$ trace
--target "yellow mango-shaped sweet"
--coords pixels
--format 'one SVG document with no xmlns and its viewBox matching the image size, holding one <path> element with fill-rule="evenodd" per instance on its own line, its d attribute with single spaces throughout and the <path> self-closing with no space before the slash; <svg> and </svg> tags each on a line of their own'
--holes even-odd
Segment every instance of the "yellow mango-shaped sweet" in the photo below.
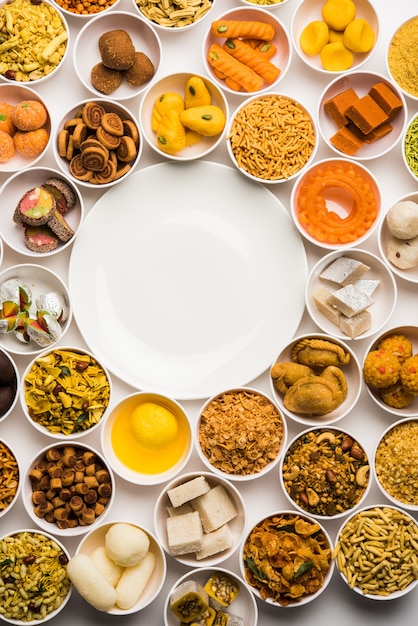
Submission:
<svg viewBox="0 0 418 626">
<path fill-rule="evenodd" d="M 352 51 L 358 53 L 365 53 L 370 51 L 373 46 L 375 38 L 373 30 L 368 21 L 363 18 L 357 18 L 348 24 L 343 35 L 343 42 L 346 47 Z"/>
<path fill-rule="evenodd" d="M 354 61 L 354 55 L 352 51 L 346 48 L 340 40 L 335 42 L 326 44 L 322 49 L 320 53 L 320 58 L 323 68 L 328 71 L 336 71 L 334 72 L 344 71 L 350 68 Z"/>
<path fill-rule="evenodd" d="M 185 99 L 185 108 L 190 108 L 194 106 L 202 106 L 211 104 L 211 95 L 207 86 L 204 80 L 198 76 L 191 76 L 186 83 L 184 101 Z"/>
<path fill-rule="evenodd" d="M 152 113 L 151 128 L 156 133 L 163 117 L 168 111 L 173 110 L 179 113 L 184 109 L 185 105 L 183 97 L 178 93 L 169 91 L 162 94 L 156 99 L 153 108 Z"/>
<path fill-rule="evenodd" d="M 328 43 L 332 43 L 338 41 L 343 41 L 344 35 L 344 31 L 337 31 L 333 29 L 329 29 L 329 39 Z"/>
<path fill-rule="evenodd" d="M 314 20 L 305 26 L 300 36 L 300 47 L 305 54 L 312 55 L 318 55 L 324 45 L 328 43 L 329 37 L 329 30 L 328 26 L 324 21 L 318 20 Z"/>
<path fill-rule="evenodd" d="M 343 31 L 346 27 L 356 16 L 356 6 L 353 0 L 326 0 L 322 8 L 322 18 L 328 25 L 331 28 L 338 31 Z"/>
<path fill-rule="evenodd" d="M 186 128 L 186 146 L 189 147 L 198 143 L 201 141 L 203 136 L 199 133 Z"/>
<path fill-rule="evenodd" d="M 180 120 L 183 125 L 189 129 L 197 132 L 204 136 L 214 136 L 220 134 L 224 129 L 226 121 L 225 115 L 220 107 L 213 105 L 208 105 L 206 106 L 192 107 L 181 112 L 180 115 Z"/>
<path fill-rule="evenodd" d="M 186 130 L 180 119 L 180 114 L 172 108 L 162 116 L 161 121 L 158 127 L 156 139 L 158 148 L 159 148 L 164 152 L 172 155 L 182 150 L 186 147 Z"/>
</svg>

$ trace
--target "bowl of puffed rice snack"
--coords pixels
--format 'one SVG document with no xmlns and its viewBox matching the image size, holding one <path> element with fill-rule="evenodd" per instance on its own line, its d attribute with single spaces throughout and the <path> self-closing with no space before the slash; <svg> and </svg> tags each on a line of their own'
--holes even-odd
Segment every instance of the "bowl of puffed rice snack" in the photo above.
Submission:
<svg viewBox="0 0 418 626">
<path fill-rule="evenodd" d="M 0 561 L 2 565 L 2 579 L 8 578 L 8 584 L 0 586 L 0 593 L 1 619 L 9 624 L 30 626 L 36 624 L 44 623 L 56 617 L 65 609 L 72 594 L 73 587 L 66 571 L 66 566 L 70 557 L 66 547 L 55 537 L 51 534 L 41 530 L 23 528 L 3 534 L 0 538 Z M 16 571 L 21 572 L 18 577 Z"/>
<path fill-rule="evenodd" d="M 284 416 L 274 400 L 262 392 L 249 387 L 224 390 L 207 400 L 201 409 L 197 423 L 195 441 L 198 455 L 206 467 L 216 475 L 234 481 L 241 482 L 255 479 L 266 474 L 276 467 L 286 444 L 287 434 L 287 426 Z"/>
</svg>

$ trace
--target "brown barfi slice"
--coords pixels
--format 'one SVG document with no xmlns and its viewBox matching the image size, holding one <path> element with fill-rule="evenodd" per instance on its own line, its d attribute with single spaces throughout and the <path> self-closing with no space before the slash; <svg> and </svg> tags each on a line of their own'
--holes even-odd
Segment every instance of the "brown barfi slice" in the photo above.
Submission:
<svg viewBox="0 0 418 626">
<path fill-rule="evenodd" d="M 338 150 L 346 155 L 351 156 L 357 153 L 359 149 L 363 146 L 365 142 L 360 136 L 360 134 L 355 132 L 348 126 L 342 126 L 330 139 L 330 143 Z"/>
<path fill-rule="evenodd" d="M 366 136 L 380 125 L 388 122 L 388 116 L 385 112 L 369 94 L 367 94 L 360 98 L 346 110 L 346 115 Z"/>
<path fill-rule="evenodd" d="M 390 86 L 383 82 L 379 82 L 372 86 L 368 93 L 385 112 L 391 121 L 403 107 L 402 101 L 392 89 Z"/>
<path fill-rule="evenodd" d="M 367 135 L 364 136 L 365 143 L 370 144 L 382 138 L 388 134 L 393 130 L 393 126 L 389 123 L 386 123 L 381 125 Z"/>
<path fill-rule="evenodd" d="M 353 88 L 350 87 L 335 96 L 324 103 L 324 108 L 326 112 L 339 128 L 346 125 L 349 121 L 345 114 L 346 110 L 359 99 L 359 97 Z"/>
</svg>

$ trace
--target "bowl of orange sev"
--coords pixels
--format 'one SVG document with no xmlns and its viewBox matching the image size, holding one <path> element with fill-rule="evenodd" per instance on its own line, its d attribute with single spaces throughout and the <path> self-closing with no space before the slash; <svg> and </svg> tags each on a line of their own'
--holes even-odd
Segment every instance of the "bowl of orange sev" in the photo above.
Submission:
<svg viewBox="0 0 418 626">
<path fill-rule="evenodd" d="M 282 183 L 296 179 L 312 162 L 317 151 L 318 135 L 314 118 L 304 105 L 291 96 L 274 92 L 248 98 L 238 106 L 230 118 L 226 133 L 228 153 L 232 162 L 239 171 L 253 181 L 271 184 Z"/>
<path fill-rule="evenodd" d="M 307 168 L 299 177 L 292 190 L 291 197 L 291 213 L 295 224 L 302 236 L 311 243 L 328 250 L 343 249 L 361 245 L 370 237 L 377 227 L 381 210 L 381 195 L 379 183 L 369 169 L 357 162 L 343 158 L 331 158 L 316 162 Z"/>
<path fill-rule="evenodd" d="M 260 7 L 249 8 L 238 7 L 222 14 L 212 21 L 203 44 L 203 61 L 208 75 L 221 88 L 230 95 L 246 96 L 257 93 L 263 93 L 275 87 L 283 79 L 289 68 L 292 56 L 292 49 L 289 35 L 285 26 L 272 12 Z"/>
</svg>

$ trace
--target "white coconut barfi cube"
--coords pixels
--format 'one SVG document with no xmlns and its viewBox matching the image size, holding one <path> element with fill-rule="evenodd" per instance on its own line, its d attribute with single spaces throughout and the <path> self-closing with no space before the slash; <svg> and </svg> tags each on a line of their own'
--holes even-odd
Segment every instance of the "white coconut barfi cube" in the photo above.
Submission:
<svg viewBox="0 0 418 626">
<path fill-rule="evenodd" d="M 326 280 L 331 281 L 340 285 L 345 286 L 353 283 L 360 279 L 366 272 L 370 270 L 370 267 L 360 261 L 349 257 L 341 256 L 336 259 L 328 266 L 324 269 L 320 275 L 320 278 Z"/>
<path fill-rule="evenodd" d="M 226 490 L 222 485 L 217 485 L 201 496 L 191 502 L 194 510 L 199 512 L 200 517 L 204 532 L 209 533 L 213 531 L 232 520 L 237 515 L 237 511 Z"/>
<path fill-rule="evenodd" d="M 233 543 L 233 538 L 231 530 L 227 523 L 210 533 L 204 533 L 202 539 L 202 549 L 196 553 L 196 559 L 200 560 L 221 552 L 230 548 Z"/>
<path fill-rule="evenodd" d="M 354 285 L 350 284 L 345 286 L 331 294 L 329 301 L 331 305 L 336 307 L 343 314 L 350 318 L 371 306 L 374 301 L 363 291 Z"/>
<path fill-rule="evenodd" d="M 200 517 L 198 511 L 192 511 L 194 512 L 167 518 L 167 535 L 169 551 L 174 556 L 187 554 L 200 551 L 202 548 L 202 542 L 203 532 Z"/>
<path fill-rule="evenodd" d="M 197 477 L 170 489 L 167 492 L 168 497 L 174 507 L 177 507 L 195 498 L 204 494 L 210 490 L 210 486 L 205 477 L 203 476 L 199 476 Z"/>
</svg>

